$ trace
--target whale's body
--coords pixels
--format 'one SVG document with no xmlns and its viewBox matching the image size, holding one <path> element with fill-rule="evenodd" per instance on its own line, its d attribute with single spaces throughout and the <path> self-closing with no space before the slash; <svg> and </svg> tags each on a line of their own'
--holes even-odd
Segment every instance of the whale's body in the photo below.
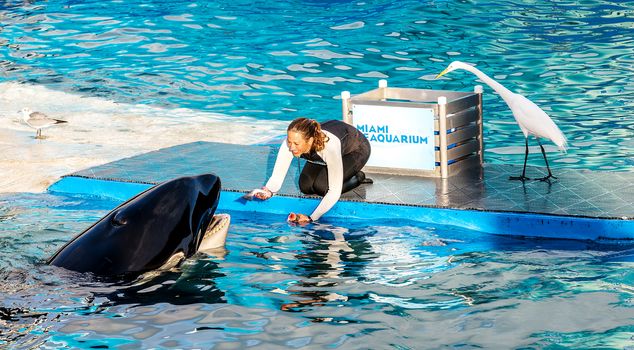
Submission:
<svg viewBox="0 0 634 350">
<path fill-rule="evenodd" d="M 218 205 L 221 188 L 220 178 L 212 174 L 177 178 L 152 187 L 120 205 L 59 249 L 49 260 L 49 264 L 80 272 L 88 272 L 103 276 L 136 275 L 172 264 L 176 260 L 189 257 L 198 251 Z M 226 237 L 226 227 L 222 230 Z M 225 219 L 223 225 L 229 226 Z M 224 245 L 224 236 L 221 241 Z"/>
</svg>

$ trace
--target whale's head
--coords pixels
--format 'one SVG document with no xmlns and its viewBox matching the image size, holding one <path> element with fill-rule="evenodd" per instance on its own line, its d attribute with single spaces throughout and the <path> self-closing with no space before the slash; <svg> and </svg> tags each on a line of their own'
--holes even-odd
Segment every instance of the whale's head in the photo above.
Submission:
<svg viewBox="0 0 634 350">
<path fill-rule="evenodd" d="M 109 276 L 138 274 L 164 266 L 176 257 L 186 258 L 197 252 L 217 208 L 221 189 L 220 178 L 211 174 L 177 178 L 152 187 L 120 205 L 62 247 L 58 252 L 49 259 L 49 264 L 80 272 L 91 272 L 97 275 Z"/>
</svg>

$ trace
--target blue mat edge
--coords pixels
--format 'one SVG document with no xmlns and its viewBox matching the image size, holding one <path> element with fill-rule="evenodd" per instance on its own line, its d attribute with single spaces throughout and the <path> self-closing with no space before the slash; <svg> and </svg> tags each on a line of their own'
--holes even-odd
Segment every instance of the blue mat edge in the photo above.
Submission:
<svg viewBox="0 0 634 350">
<path fill-rule="evenodd" d="M 365 220 L 410 220 L 425 223 L 454 226 L 491 234 L 530 237 L 587 240 L 634 240 L 634 220 L 626 220 L 524 213 L 426 207 L 390 204 L 346 201 L 340 201 L 320 220 L 351 218 Z M 49 193 L 64 193 L 103 197 L 124 201 L 153 186 L 153 184 L 97 179 L 73 176 L 65 176 L 48 188 Z M 290 211 L 309 213 L 317 206 L 319 199 L 298 197 L 276 196 L 267 201 L 253 201 L 245 202 L 239 200 L 244 193 L 222 190 L 218 211 L 235 211 L 287 215 Z"/>
</svg>

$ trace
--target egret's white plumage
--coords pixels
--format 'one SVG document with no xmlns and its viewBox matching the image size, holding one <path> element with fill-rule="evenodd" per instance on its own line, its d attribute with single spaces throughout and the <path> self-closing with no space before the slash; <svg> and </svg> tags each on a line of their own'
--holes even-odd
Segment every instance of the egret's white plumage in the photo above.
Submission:
<svg viewBox="0 0 634 350">
<path fill-rule="evenodd" d="M 565 137 L 561 131 L 549 116 L 539 107 L 534 103 L 522 95 L 514 93 L 473 66 L 459 61 L 454 61 L 444 70 L 435 77 L 437 78 L 454 70 L 461 69 L 466 70 L 472 73 L 498 93 L 507 104 L 511 110 L 515 119 L 523 133 L 525 138 L 526 149 L 525 154 L 524 168 L 521 176 L 513 179 L 525 180 L 526 163 L 528 154 L 528 136 L 531 135 L 535 136 L 539 144 L 548 169 L 548 175 L 540 180 L 547 180 L 553 177 L 549 167 L 545 152 L 539 138 L 545 138 L 549 139 L 558 146 L 559 150 L 566 151 L 567 147 L 567 142 Z"/>
<path fill-rule="evenodd" d="M 21 114 L 22 120 L 29 126 L 36 129 L 36 134 L 35 138 L 43 138 L 41 134 L 41 129 L 49 127 L 57 124 L 66 123 L 67 121 L 51 118 L 45 114 L 40 112 L 33 112 L 30 108 L 26 107 L 19 111 Z"/>
</svg>

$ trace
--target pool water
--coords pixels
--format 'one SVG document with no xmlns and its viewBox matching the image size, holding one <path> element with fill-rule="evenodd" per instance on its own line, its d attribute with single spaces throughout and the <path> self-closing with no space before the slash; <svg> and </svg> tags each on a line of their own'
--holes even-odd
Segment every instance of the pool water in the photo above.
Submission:
<svg viewBox="0 0 634 350">
<path fill-rule="evenodd" d="M 159 148 L 200 140 L 246 144 L 264 142 L 282 134 L 289 120 L 305 115 L 321 121 L 340 118 L 340 91 L 356 94 L 375 88 L 379 79 L 387 79 L 390 86 L 471 91 L 478 82 L 467 72 L 454 72 L 439 81 L 433 78 L 453 60 L 470 62 L 513 91 L 524 94 L 548 112 L 570 140 L 568 154 L 559 154 L 547 143 L 551 167 L 630 172 L 634 163 L 634 93 L 632 35 L 634 9 L 628 1 L 454 1 L 450 0 L 356 1 L 227 1 L 138 0 L 50 1 L 5 1 L 0 4 L 0 336 L 0 346 L 14 349 L 105 348 L 312 348 L 399 348 L 548 348 L 634 348 L 634 247 L 627 244 L 523 239 L 488 235 L 448 226 L 402 221 L 330 221 L 305 227 L 288 226 L 283 217 L 234 212 L 225 253 L 193 256 L 177 269 L 134 284 L 99 280 L 43 264 L 60 246 L 118 204 L 110 199 L 40 193 L 60 175 Z M 484 106 L 485 162 L 522 165 L 525 143 L 505 103 L 485 85 Z M 33 140 L 34 131 L 18 122 L 16 111 L 26 106 L 68 121 L 65 126 L 44 131 L 45 141 Z M 543 166 L 538 149 L 534 147 L 528 164 Z"/>
<path fill-rule="evenodd" d="M 9 1 L 0 6 L 0 82 L 22 82 L 68 94 L 91 97 L 117 103 L 97 125 L 92 125 L 94 105 L 78 100 L 57 104 L 59 95 L 16 93 L 2 102 L 14 109 L 0 109 L 6 119 L 27 104 L 63 118 L 79 113 L 60 133 L 83 122 L 88 124 L 77 131 L 85 133 L 93 127 L 115 124 L 123 117 L 132 125 L 100 129 L 111 139 L 127 139 L 126 132 L 143 136 L 143 129 L 133 129 L 139 112 L 125 106 L 154 106 L 164 112 L 140 111 L 154 120 L 186 120 L 205 111 L 200 120 L 223 121 L 225 129 L 245 116 L 257 120 L 288 121 L 303 115 L 322 121 L 341 118 L 340 93 L 346 89 L 355 95 L 375 88 L 379 79 L 387 79 L 390 86 L 426 89 L 472 91 L 477 82 L 474 76 L 461 70 L 436 81 L 433 77 L 454 60 L 470 62 L 513 91 L 524 94 L 548 112 L 571 142 L 568 154 L 561 154 L 547 141 L 552 166 L 629 172 L 633 164 L 634 91 L 632 42 L 633 8 L 628 1 L 449 1 L 445 0 L 361 1 L 224 1 L 149 1 L 144 0 L 56 1 L 40 2 Z M 524 154 L 524 140 L 507 106 L 490 88 L 484 90 L 486 162 L 522 164 Z M 122 150 L 161 138 L 153 137 L 109 146 Z M 529 159 L 529 165 L 544 166 L 537 144 L 531 141 L 534 153 Z M 257 142 L 234 134 L 232 143 Z M 169 133 L 175 123 L 165 123 L 160 129 Z M 176 135 L 189 140 L 192 129 Z"/>
<path fill-rule="evenodd" d="M 107 281 L 45 265 L 44 261 L 62 245 L 119 203 L 105 198 L 43 194 L 17 194 L 0 196 L 0 278 L 1 346 L 12 348 L 187 348 L 390 348 L 405 349 L 450 347 L 473 348 L 631 348 L 634 344 L 633 300 L 634 294 L 634 246 L 615 243 L 611 244 L 576 241 L 534 240 L 490 235 L 458 228 L 403 221 L 333 221 L 304 227 L 287 225 L 283 217 L 231 211 L 232 221 L 225 249 L 211 255 L 199 253 L 184 262 L 179 268 L 156 274 L 141 281 Z"/>
</svg>

